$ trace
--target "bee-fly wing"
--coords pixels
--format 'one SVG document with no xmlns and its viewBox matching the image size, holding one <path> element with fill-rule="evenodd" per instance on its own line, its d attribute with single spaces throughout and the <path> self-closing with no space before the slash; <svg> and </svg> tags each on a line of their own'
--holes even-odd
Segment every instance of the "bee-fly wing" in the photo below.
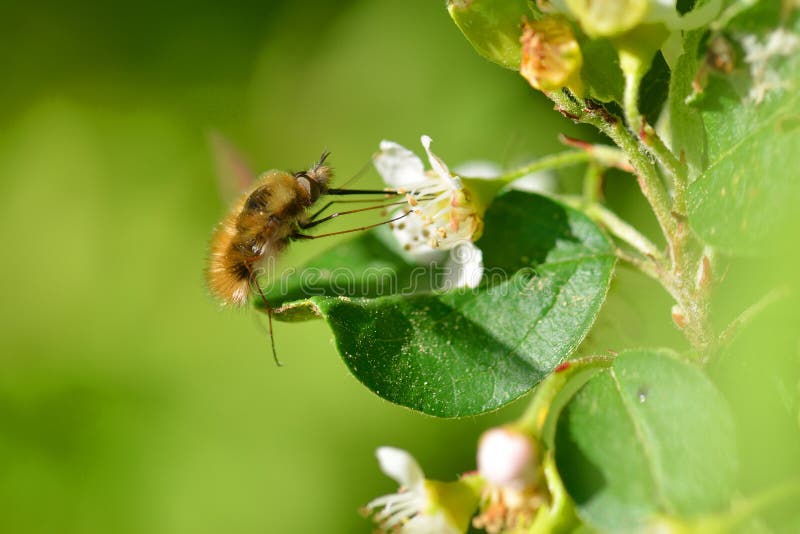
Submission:
<svg viewBox="0 0 800 534">
<path fill-rule="evenodd" d="M 257 178 L 244 157 L 226 137 L 217 131 L 213 130 L 207 134 L 215 167 L 220 194 L 228 204 L 251 187 Z"/>
</svg>

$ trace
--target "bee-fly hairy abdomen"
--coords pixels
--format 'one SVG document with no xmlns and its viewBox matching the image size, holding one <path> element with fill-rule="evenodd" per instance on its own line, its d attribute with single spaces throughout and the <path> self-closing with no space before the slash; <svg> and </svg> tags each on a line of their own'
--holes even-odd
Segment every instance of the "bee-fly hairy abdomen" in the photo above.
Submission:
<svg viewBox="0 0 800 534">
<path fill-rule="evenodd" d="M 211 240 L 209 262 L 206 273 L 209 289 L 225 305 L 245 305 L 253 293 L 254 274 L 260 270 L 268 259 L 273 258 L 287 245 L 308 208 L 327 190 L 332 170 L 323 164 L 324 157 L 306 172 L 296 173 L 274 170 L 263 173 L 246 193 L 241 196 L 215 230 Z"/>
</svg>

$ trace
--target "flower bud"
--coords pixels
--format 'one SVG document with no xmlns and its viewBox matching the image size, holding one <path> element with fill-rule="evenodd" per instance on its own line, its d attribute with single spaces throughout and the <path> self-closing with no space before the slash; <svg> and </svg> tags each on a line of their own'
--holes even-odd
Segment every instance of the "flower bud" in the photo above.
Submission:
<svg viewBox="0 0 800 534">
<path fill-rule="evenodd" d="M 521 489 L 535 485 L 538 479 L 540 470 L 538 446 L 531 437 L 512 427 L 497 427 L 489 430 L 482 435 L 479 443 L 477 463 L 479 472 L 487 482 L 496 486 Z"/>
<path fill-rule="evenodd" d="M 452 18 L 467 39 L 481 56 L 506 68 L 518 70 L 521 59 L 520 42 L 522 20 L 532 13 L 527 0 L 448 0 L 448 10 Z"/>
<path fill-rule="evenodd" d="M 522 44 L 522 61 L 519 72 L 535 88 L 542 91 L 553 91 L 566 87 L 578 96 L 582 96 L 583 86 L 580 76 L 580 72 L 583 62 L 581 50 L 569 24 L 566 19 L 560 16 L 549 16 L 537 21 L 527 22 L 523 25 Z"/>
<path fill-rule="evenodd" d="M 567 5 L 572 13 L 579 21 L 584 32 L 591 37 L 613 37 L 626 32 L 640 23 L 648 13 L 650 0 L 566 0 Z"/>
</svg>

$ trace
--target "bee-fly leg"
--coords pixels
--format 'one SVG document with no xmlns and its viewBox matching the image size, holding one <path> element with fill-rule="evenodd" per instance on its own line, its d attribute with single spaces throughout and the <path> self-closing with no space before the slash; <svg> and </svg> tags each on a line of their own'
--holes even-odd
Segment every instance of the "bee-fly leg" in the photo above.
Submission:
<svg viewBox="0 0 800 534">
<path fill-rule="evenodd" d="M 364 195 L 368 194 L 391 195 L 400 195 L 398 191 L 389 189 L 385 190 L 367 189 L 353 189 L 331 188 L 324 193 L 326 195 Z"/>
<path fill-rule="evenodd" d="M 410 212 L 406 212 L 389 220 L 356 228 L 316 235 L 310 235 L 297 232 L 291 235 L 291 239 L 314 239 L 332 236 L 366 230 L 394 222 L 408 216 Z"/>
<path fill-rule="evenodd" d="M 274 360 L 277 366 L 281 367 L 283 365 L 278 358 L 274 339 L 272 315 L 272 308 L 265 296 L 254 274 L 251 278 L 251 283 L 255 288 L 261 297 L 267 312 L 268 318 L 268 325 L 272 351 Z"/>
<path fill-rule="evenodd" d="M 329 215 L 321 219 L 315 220 L 318 215 L 326 208 L 335 201 L 332 201 L 326 205 L 323 209 L 311 216 L 308 221 L 298 224 L 301 228 L 305 229 L 313 227 L 342 215 L 352 214 L 367 211 L 381 209 L 407 203 L 404 201 L 396 202 L 385 204 L 380 204 L 362 208 L 338 212 Z"/>
</svg>

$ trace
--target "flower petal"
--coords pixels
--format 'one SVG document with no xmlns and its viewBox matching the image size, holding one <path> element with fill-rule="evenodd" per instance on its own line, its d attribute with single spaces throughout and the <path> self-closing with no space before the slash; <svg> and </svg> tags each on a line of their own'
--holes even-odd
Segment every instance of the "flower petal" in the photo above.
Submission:
<svg viewBox="0 0 800 534">
<path fill-rule="evenodd" d="M 460 178 L 451 174 L 449 169 L 443 160 L 442 160 L 431 151 L 430 146 L 433 140 L 428 136 L 424 134 L 421 138 L 421 142 L 427 153 L 432 168 L 440 178 L 450 183 L 452 189 L 459 190 L 463 188 Z"/>
<path fill-rule="evenodd" d="M 451 251 L 449 258 L 445 265 L 444 289 L 453 289 L 465 287 L 470 288 L 474 288 L 478 286 L 481 280 L 483 273 L 482 251 L 470 241 L 465 241 L 456 245 Z"/>
<path fill-rule="evenodd" d="M 412 491 L 419 490 L 424 491 L 424 474 L 421 468 L 411 454 L 404 450 L 392 447 L 381 447 L 377 449 L 376 454 L 382 471 L 396 481 L 403 487 L 407 488 Z"/>
<path fill-rule="evenodd" d="M 472 160 L 460 164 L 454 169 L 459 175 L 470 178 L 475 178 L 492 179 L 501 175 L 503 171 L 502 167 L 498 164 L 492 161 L 484 160 Z"/>
<path fill-rule="evenodd" d="M 522 191 L 540 193 L 556 193 L 558 188 L 558 183 L 554 175 L 549 171 L 544 170 L 526 175 L 511 183 L 511 188 Z"/>
<path fill-rule="evenodd" d="M 383 179 L 389 186 L 394 188 L 411 187 L 426 180 L 423 162 L 411 151 L 395 142 L 385 140 L 380 142 L 380 152 L 373 157 L 374 166 Z"/>
</svg>

